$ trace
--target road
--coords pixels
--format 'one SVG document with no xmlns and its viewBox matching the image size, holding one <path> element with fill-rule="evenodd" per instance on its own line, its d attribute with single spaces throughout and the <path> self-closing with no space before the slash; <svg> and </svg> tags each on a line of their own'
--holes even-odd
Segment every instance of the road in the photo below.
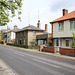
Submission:
<svg viewBox="0 0 75 75">
<path fill-rule="evenodd" d="M 12 68 L 14 73 L 16 72 L 17 74 L 22 75 L 75 75 L 75 62 L 61 59 L 53 57 L 40 54 L 26 51 L 20 50 L 15 48 L 2 46 L 0 44 L 0 58 L 6 63 L 8 63 L 6 64 Z"/>
</svg>

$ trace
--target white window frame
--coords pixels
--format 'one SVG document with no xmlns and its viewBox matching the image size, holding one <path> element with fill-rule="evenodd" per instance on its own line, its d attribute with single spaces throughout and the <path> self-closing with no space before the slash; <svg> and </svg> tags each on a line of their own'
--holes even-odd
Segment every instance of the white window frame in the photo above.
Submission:
<svg viewBox="0 0 75 75">
<path fill-rule="evenodd" d="M 63 31 L 64 29 L 64 23 L 59 23 L 59 31 Z"/>
<path fill-rule="evenodd" d="M 63 39 L 62 39 L 58 39 L 58 43 L 59 41 L 58 45 L 59 44 L 58 46 L 56 46 L 56 41 L 57 39 L 54 39 L 54 46 L 56 47 L 62 47 L 63 45 Z M 60 46 L 60 41 L 61 40 L 62 40 L 62 46 Z"/>
<path fill-rule="evenodd" d="M 75 29 L 75 21 L 70 21 L 70 27 L 71 31 L 73 29 Z"/>
<path fill-rule="evenodd" d="M 68 39 L 67 39 L 66 38 L 65 43 L 65 47 L 69 47 L 70 45 L 70 40 Z M 69 42 L 69 46 L 66 46 L 66 41 L 67 40 L 68 40 Z"/>
</svg>

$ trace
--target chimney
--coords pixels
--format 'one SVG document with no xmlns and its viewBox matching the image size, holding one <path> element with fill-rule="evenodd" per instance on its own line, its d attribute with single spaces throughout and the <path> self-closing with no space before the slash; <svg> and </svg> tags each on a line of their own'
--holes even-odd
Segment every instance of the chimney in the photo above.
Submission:
<svg viewBox="0 0 75 75">
<path fill-rule="evenodd" d="M 67 14 L 68 14 L 68 10 L 66 9 L 61 10 L 63 11 L 63 16 Z"/>
<path fill-rule="evenodd" d="M 47 24 L 45 24 L 45 31 L 47 31 Z"/>
<path fill-rule="evenodd" d="M 40 28 L 40 20 L 38 20 L 37 27 Z"/>
<path fill-rule="evenodd" d="M 10 30 L 10 27 L 7 26 L 7 30 Z"/>
<path fill-rule="evenodd" d="M 17 27 L 17 25 L 15 25 L 14 28 L 15 30 Z"/>
</svg>

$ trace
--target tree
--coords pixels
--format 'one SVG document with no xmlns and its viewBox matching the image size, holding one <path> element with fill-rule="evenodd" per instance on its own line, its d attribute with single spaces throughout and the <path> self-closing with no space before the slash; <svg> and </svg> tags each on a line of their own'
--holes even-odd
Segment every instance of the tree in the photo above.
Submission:
<svg viewBox="0 0 75 75">
<path fill-rule="evenodd" d="M 72 32 L 73 36 L 73 43 L 71 45 L 72 48 L 75 48 L 75 34 L 73 33 Z"/>
<path fill-rule="evenodd" d="M 22 14 L 21 13 L 22 1 L 23 0 L 0 0 L 0 26 L 7 25 L 7 24 L 10 20 L 9 16 L 10 17 L 11 16 L 12 17 L 16 16 L 15 13 L 16 9 L 18 13 L 18 15 Z M 18 18 L 18 19 L 22 20 L 21 19 L 19 15 Z"/>
</svg>

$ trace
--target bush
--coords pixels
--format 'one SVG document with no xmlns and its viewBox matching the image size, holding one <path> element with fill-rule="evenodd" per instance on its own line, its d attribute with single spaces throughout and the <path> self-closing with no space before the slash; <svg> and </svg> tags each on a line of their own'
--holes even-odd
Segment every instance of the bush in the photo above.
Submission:
<svg viewBox="0 0 75 75">
<path fill-rule="evenodd" d="M 72 43 L 71 46 L 73 48 L 75 48 L 75 43 Z"/>
<path fill-rule="evenodd" d="M 4 44 L 5 40 L 1 40 L 0 43 L 3 44 Z"/>
</svg>

